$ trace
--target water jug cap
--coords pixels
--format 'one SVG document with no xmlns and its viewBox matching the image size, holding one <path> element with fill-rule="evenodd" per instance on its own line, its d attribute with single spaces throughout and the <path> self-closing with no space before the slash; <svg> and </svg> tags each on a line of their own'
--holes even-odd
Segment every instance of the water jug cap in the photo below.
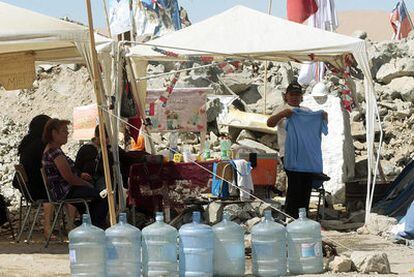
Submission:
<svg viewBox="0 0 414 277">
<path fill-rule="evenodd" d="M 265 210 L 264 213 L 265 220 L 273 220 L 271 210 Z"/>
<path fill-rule="evenodd" d="M 82 217 L 82 223 L 85 225 L 91 225 L 91 220 L 89 214 L 83 214 Z"/>
<path fill-rule="evenodd" d="M 228 212 L 224 212 L 223 215 L 223 221 L 229 221 L 230 219 L 230 213 Z"/>
<path fill-rule="evenodd" d="M 156 216 L 155 218 L 157 222 L 165 221 L 164 220 L 164 216 L 162 212 L 156 212 Z"/>
<path fill-rule="evenodd" d="M 306 209 L 304 208 L 299 208 L 299 218 L 306 218 Z"/>
<path fill-rule="evenodd" d="M 119 216 L 119 223 L 126 223 L 127 222 L 126 217 L 126 213 L 120 213 Z"/>
<path fill-rule="evenodd" d="M 192 216 L 193 218 L 193 222 L 198 223 L 200 223 L 201 219 L 201 213 L 198 211 L 193 211 L 193 216 Z"/>
</svg>

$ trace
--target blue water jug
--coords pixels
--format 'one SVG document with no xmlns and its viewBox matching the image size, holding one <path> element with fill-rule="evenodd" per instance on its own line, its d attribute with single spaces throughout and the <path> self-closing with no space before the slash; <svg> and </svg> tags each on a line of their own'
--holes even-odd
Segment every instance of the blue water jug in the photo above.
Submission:
<svg viewBox="0 0 414 277">
<path fill-rule="evenodd" d="M 223 215 L 223 220 L 219 223 L 213 226 L 214 238 L 214 254 L 213 258 L 214 264 L 214 276 L 243 276 L 245 271 L 245 261 L 244 238 L 244 230 L 240 225 L 230 221 L 230 216 L 226 211 Z"/>
<path fill-rule="evenodd" d="M 299 218 L 295 221 L 287 225 L 288 257 L 288 264 L 289 272 L 293 274 L 314 274 L 323 272 L 323 259 L 322 246 L 321 227 L 319 223 L 311 220 L 306 217 L 306 209 L 302 207 L 299 211 Z"/>
<path fill-rule="evenodd" d="M 196 277 L 202 277 L 213 276 L 213 261 L 214 239 L 212 228 L 210 226 L 200 223 L 201 219 L 201 214 L 196 210 L 193 214 L 193 222 L 182 226 L 179 231 L 180 242 L 179 247 L 179 276 L 182 277 L 187 276 Z"/>
<path fill-rule="evenodd" d="M 279 276 L 286 275 L 287 270 L 286 253 L 286 230 L 284 226 L 275 222 L 269 209 L 264 212 L 264 221 L 254 226 L 251 231 L 252 249 L 252 262 L 253 274 L 256 276 Z"/>
<path fill-rule="evenodd" d="M 127 223 L 125 213 L 120 213 L 119 218 L 119 223 L 109 228 L 105 231 L 106 241 L 106 264 L 107 276 L 128 276 L 133 277 L 141 276 L 141 233 L 139 229 Z"/>
<path fill-rule="evenodd" d="M 69 233 L 69 252 L 70 262 L 71 276 L 106 276 L 105 259 L 105 234 L 103 230 L 91 224 L 91 220 L 89 215 L 85 214 L 82 217 L 82 225 L 76 228 Z"/>
<path fill-rule="evenodd" d="M 143 276 L 147 277 L 148 276 L 156 277 L 160 276 L 167 277 L 174 277 L 178 276 L 177 244 L 177 230 L 173 227 L 165 223 L 164 222 L 164 217 L 162 212 L 156 212 L 156 222 L 146 227 L 142 231 L 143 239 L 142 243 L 143 267 Z"/>
</svg>

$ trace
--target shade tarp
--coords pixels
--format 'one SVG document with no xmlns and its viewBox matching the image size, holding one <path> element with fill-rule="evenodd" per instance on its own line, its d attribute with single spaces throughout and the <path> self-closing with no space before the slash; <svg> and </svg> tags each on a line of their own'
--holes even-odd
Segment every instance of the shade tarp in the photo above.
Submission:
<svg viewBox="0 0 414 277">
<path fill-rule="evenodd" d="M 66 60 L 71 62 L 73 60 L 80 61 L 81 56 L 75 44 L 76 43 L 89 42 L 88 31 L 87 27 L 65 21 L 38 13 L 2 2 L 0 2 L 0 55 L 6 54 L 31 52 L 35 57 L 35 60 L 46 62 Z M 96 42 L 98 51 L 110 51 L 112 40 L 96 34 Z"/>
<path fill-rule="evenodd" d="M 160 38 L 130 48 L 129 56 L 135 66 L 135 77 L 139 78 L 144 76 L 143 69 L 138 69 L 142 64 L 142 60 L 185 60 L 192 56 L 206 55 L 214 57 L 214 61 L 228 58 L 276 61 L 296 61 L 300 62 L 321 61 L 331 62 L 336 65 L 343 65 L 344 55 L 352 54 L 365 76 L 366 123 L 368 156 L 367 207 L 367 217 L 370 211 L 380 149 L 376 150 L 377 160 L 374 156 L 374 126 L 379 120 L 378 111 L 365 41 L 360 39 L 334 33 L 289 21 L 266 14 L 241 6 L 235 6 L 229 10 L 186 28 L 166 35 Z M 173 57 L 163 55 L 151 48 L 155 46 L 175 52 L 181 56 Z M 137 94 L 145 95 L 146 91 L 141 91 Z"/>
</svg>

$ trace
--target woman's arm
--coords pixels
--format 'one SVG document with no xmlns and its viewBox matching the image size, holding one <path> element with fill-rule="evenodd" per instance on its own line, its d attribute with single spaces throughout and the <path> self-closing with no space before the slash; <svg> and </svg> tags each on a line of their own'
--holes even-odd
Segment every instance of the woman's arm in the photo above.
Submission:
<svg viewBox="0 0 414 277">
<path fill-rule="evenodd" d="M 267 126 L 270 127 L 274 127 L 278 124 L 281 119 L 290 117 L 291 116 L 293 112 L 292 109 L 285 109 L 276 114 L 269 117 L 267 121 Z"/>
<path fill-rule="evenodd" d="M 75 186 L 90 186 L 92 185 L 88 182 L 73 174 L 72 170 L 64 155 L 58 155 L 54 160 L 54 162 L 59 171 L 62 176 L 70 185 Z"/>
</svg>

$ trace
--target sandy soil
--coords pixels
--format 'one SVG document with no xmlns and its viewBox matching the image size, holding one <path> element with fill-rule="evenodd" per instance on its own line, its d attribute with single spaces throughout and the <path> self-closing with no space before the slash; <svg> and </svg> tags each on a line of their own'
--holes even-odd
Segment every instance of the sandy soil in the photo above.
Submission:
<svg viewBox="0 0 414 277">
<path fill-rule="evenodd" d="M 39 234 L 36 234 L 33 242 L 29 244 L 14 242 L 8 233 L 4 230 L 0 235 L 0 276 L 70 276 L 68 252 L 67 243 L 53 242 L 46 250 L 44 247 L 44 242 Z M 354 250 L 377 251 L 383 251 L 387 253 L 391 266 L 392 272 L 391 276 L 399 275 L 404 276 L 414 276 L 414 273 L 409 271 L 414 269 L 414 250 L 402 245 L 397 245 L 377 236 L 367 235 L 358 235 L 355 233 L 341 233 L 333 231 L 324 232 L 324 235 L 334 240 L 339 242 L 343 245 Z M 349 273 L 335 274 L 328 272 L 321 275 L 324 276 L 364 276 L 363 274 Z M 251 262 L 247 259 L 247 273 L 251 273 Z M 337 248 L 340 253 L 348 251 L 342 247 Z M 308 276 L 318 276 L 316 275 L 305 275 Z"/>
</svg>

